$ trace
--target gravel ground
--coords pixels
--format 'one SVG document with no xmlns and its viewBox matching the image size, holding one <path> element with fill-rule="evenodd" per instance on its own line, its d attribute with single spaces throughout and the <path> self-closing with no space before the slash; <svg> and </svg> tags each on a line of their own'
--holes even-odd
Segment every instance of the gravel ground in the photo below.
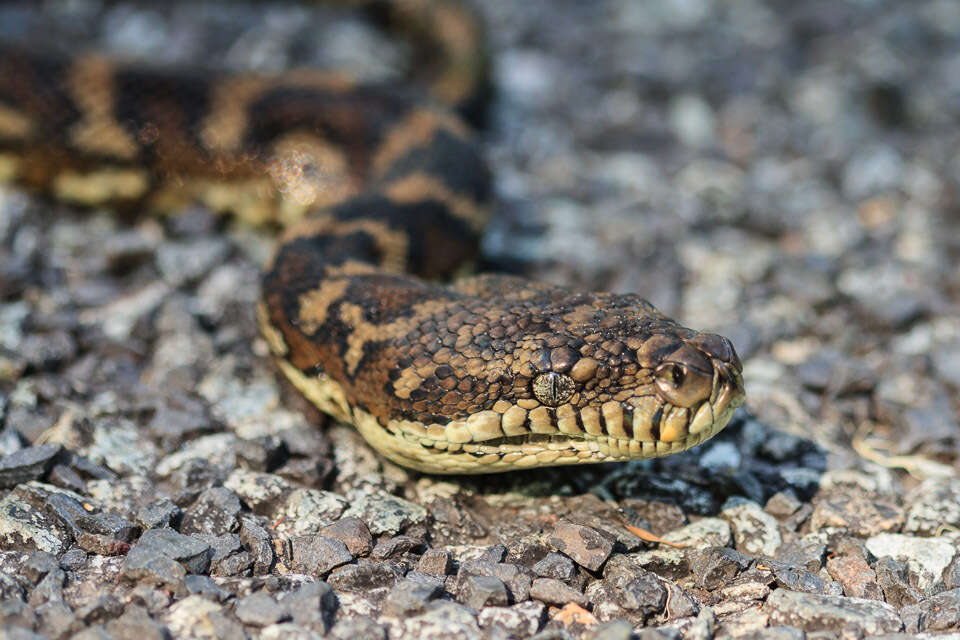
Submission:
<svg viewBox="0 0 960 640">
<path fill-rule="evenodd" d="M 657 461 L 468 478 L 434 478 L 380 460 L 351 429 L 327 421 L 280 381 L 254 328 L 258 266 L 270 250 L 270 237 L 191 210 L 172 220 L 124 221 L 105 213 L 81 213 L 6 188 L 0 198 L 0 637 L 165 638 L 591 638 L 595 639 L 852 638 L 960 632 L 960 406 L 960 160 L 960 5 L 953 0 L 770 1 L 485 0 L 498 91 L 485 136 L 500 201 L 484 247 L 489 264 L 559 283 L 641 293 L 689 325 L 730 335 L 744 360 L 749 401 L 722 434 L 692 452 Z M 213 60 L 229 68 L 279 68 L 302 61 L 347 66 L 373 76 L 398 75 L 408 52 L 355 20 L 297 6 L 189 5 L 157 10 L 80 0 L 68 3 L 0 5 L 0 38 L 43 32 L 50 46 L 79 43 L 154 61 Z M 626 524 L 644 527 L 683 548 L 644 542 Z"/>
</svg>

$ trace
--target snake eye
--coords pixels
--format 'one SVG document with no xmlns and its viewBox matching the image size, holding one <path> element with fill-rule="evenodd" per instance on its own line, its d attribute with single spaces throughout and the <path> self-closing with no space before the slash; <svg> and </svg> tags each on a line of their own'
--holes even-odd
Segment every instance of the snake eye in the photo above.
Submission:
<svg viewBox="0 0 960 640">
<path fill-rule="evenodd" d="M 683 407 L 690 407 L 709 397 L 712 390 L 712 375 L 686 366 L 678 363 L 670 362 L 658 366 L 654 374 L 658 390 L 672 404 Z"/>
<path fill-rule="evenodd" d="M 537 400 L 544 405 L 554 407 L 564 403 L 572 396 L 575 390 L 575 384 L 572 378 L 568 376 L 554 372 L 549 372 L 538 375 L 532 382 L 532 391 Z"/>
</svg>

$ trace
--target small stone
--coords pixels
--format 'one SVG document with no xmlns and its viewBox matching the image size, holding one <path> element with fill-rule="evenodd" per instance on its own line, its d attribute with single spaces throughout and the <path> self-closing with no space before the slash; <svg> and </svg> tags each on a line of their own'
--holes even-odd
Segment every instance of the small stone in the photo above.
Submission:
<svg viewBox="0 0 960 640">
<path fill-rule="evenodd" d="M 121 616 L 109 622 L 106 627 L 108 633 L 117 640 L 166 640 L 168 634 L 163 626 L 151 618 L 148 612 L 142 607 L 134 605 L 128 605 Z"/>
<path fill-rule="evenodd" d="M 241 525 L 239 535 L 242 543 L 249 553 L 253 560 L 253 575 L 266 575 L 270 573 L 274 565 L 275 559 L 275 548 L 273 544 L 273 539 L 268 531 L 254 516 L 244 515 L 241 519 Z"/>
<path fill-rule="evenodd" d="M 263 627 L 290 619 L 290 614 L 286 608 L 268 593 L 260 591 L 239 599 L 234 605 L 234 613 L 242 623 L 257 627 Z"/>
<path fill-rule="evenodd" d="M 879 501 L 869 499 L 858 493 L 854 493 L 834 496 L 828 499 L 821 499 L 816 502 L 810 520 L 810 527 L 813 532 L 828 528 L 845 528 L 853 535 L 868 536 L 883 531 L 899 530 L 904 519 L 901 510 L 894 505 Z"/>
<path fill-rule="evenodd" d="M 0 458 L 0 489 L 8 489 L 20 484 L 35 480 L 40 480 L 52 467 L 63 451 L 63 446 L 51 443 L 24 448 L 4 456 Z"/>
<path fill-rule="evenodd" d="M 321 581 L 304 584 L 294 591 L 284 594 L 280 602 L 291 613 L 294 623 L 322 633 L 327 633 L 330 629 L 337 605 L 337 599 L 330 585 Z"/>
<path fill-rule="evenodd" d="M 780 491 L 771 496 L 764 507 L 766 512 L 781 520 L 785 519 L 797 512 L 803 504 L 796 496 L 793 491 L 787 490 Z"/>
<path fill-rule="evenodd" d="M 30 554 L 20 568 L 23 576 L 33 584 L 37 584 L 40 580 L 50 572 L 60 568 L 60 564 L 55 555 L 44 551 L 37 551 Z"/>
<path fill-rule="evenodd" d="M 117 597 L 108 594 L 96 597 L 93 601 L 88 602 L 76 609 L 75 613 L 78 618 L 89 624 L 102 623 L 113 619 L 119 616 L 123 609 L 123 605 Z"/>
<path fill-rule="evenodd" d="M 179 563 L 189 572 L 195 574 L 207 573 L 213 557 L 213 550 L 210 545 L 196 538 L 178 533 L 171 529 L 161 528 L 147 530 L 142 534 L 134 549 L 138 548 L 158 553 Z"/>
<path fill-rule="evenodd" d="M 30 628 L 34 626 L 36 622 L 36 614 L 34 610 L 19 598 L 12 597 L 8 597 L 0 600 L 0 627 L 14 627 L 18 626 Z"/>
<path fill-rule="evenodd" d="M 236 469 L 228 477 L 223 486 L 238 495 L 257 515 L 271 515 L 286 496 L 294 490 L 294 486 L 282 478 L 273 474 L 266 473 L 244 469 Z"/>
<path fill-rule="evenodd" d="M 428 511 L 422 506 L 386 493 L 378 492 L 365 495 L 348 507 L 343 514 L 344 517 L 357 517 L 367 524 L 372 535 L 396 535 L 412 525 L 423 524 L 428 520 Z"/>
<path fill-rule="evenodd" d="M 806 537 L 799 540 L 784 543 L 778 549 L 774 557 L 778 561 L 790 566 L 800 568 L 812 572 L 817 572 L 822 568 L 826 552 L 826 545 L 820 540 L 810 537 Z"/>
<path fill-rule="evenodd" d="M 452 559 L 451 555 L 448 551 L 439 549 L 428 549 L 421 557 L 417 565 L 417 570 L 421 572 L 440 576 L 447 575 L 452 572 Z"/>
<path fill-rule="evenodd" d="M 187 572 L 181 564 L 159 552 L 136 544 L 127 555 L 120 573 L 120 577 L 130 582 L 164 587 L 174 590 L 178 588 Z"/>
<path fill-rule="evenodd" d="M 770 596 L 763 608 L 769 615 L 770 626 L 781 625 L 797 627 L 807 632 L 824 631 L 834 631 L 838 629 L 850 629 L 860 634 L 869 635 L 898 632 L 904 627 L 900 618 L 894 609 L 885 603 L 869 600 L 839 596 L 803 593 L 777 589 Z"/>
<path fill-rule="evenodd" d="M 311 575 L 320 576 L 325 575 L 336 568 L 352 562 L 355 558 L 341 540 L 316 535 L 314 536 L 298 536 L 290 539 L 291 559 L 291 568 L 295 571 Z"/>
<path fill-rule="evenodd" d="M 387 635 L 386 630 L 375 622 L 372 618 L 365 616 L 359 616 L 352 618 L 339 620 L 331 631 L 329 636 L 331 640 L 387 640 Z"/>
<path fill-rule="evenodd" d="M 431 585 L 414 581 L 407 578 L 393 586 L 383 604 L 383 615 L 398 617 L 403 617 L 420 614 L 426 610 L 429 603 L 442 595 L 443 591 L 438 584 Z"/>
<path fill-rule="evenodd" d="M 703 588 L 709 590 L 717 589 L 729 583 L 750 566 L 751 560 L 748 556 L 726 547 L 713 547 L 706 549 L 702 549 L 695 553 L 690 563 L 690 569 L 699 585 Z"/>
<path fill-rule="evenodd" d="M 741 498 L 729 498 L 722 508 L 721 516 L 729 522 L 732 530 L 737 550 L 747 554 L 756 555 L 774 556 L 782 541 L 777 520 L 765 511 L 757 503 Z"/>
<path fill-rule="evenodd" d="M 566 521 L 560 521 L 550 535 L 549 542 L 554 548 L 568 556 L 578 564 L 593 571 L 598 570 L 609 557 L 613 549 L 613 542 L 603 536 L 594 529 Z"/>
<path fill-rule="evenodd" d="M 60 565 L 66 570 L 72 570 L 74 571 L 81 568 L 85 563 L 87 561 L 88 555 L 84 550 L 77 548 L 71 548 L 60 557 Z"/>
<path fill-rule="evenodd" d="M 527 601 L 508 607 L 486 607 L 479 612 L 478 621 L 480 627 L 488 631 L 498 630 L 506 633 L 508 637 L 528 637 L 539 631 L 544 621 L 547 607 L 541 603 L 533 601 Z"/>
<path fill-rule="evenodd" d="M 542 560 L 534 565 L 532 569 L 537 576 L 558 579 L 569 584 L 577 575 L 576 567 L 571 559 L 566 556 L 555 552 L 549 552 Z"/>
<path fill-rule="evenodd" d="M 810 593 L 832 595 L 841 595 L 844 591 L 839 583 L 824 580 L 816 573 L 811 572 L 774 561 L 764 561 L 765 565 L 772 569 L 775 581 L 778 586 L 795 591 Z"/>
<path fill-rule="evenodd" d="M 185 593 L 180 595 L 199 595 L 217 602 L 224 602 L 232 596 L 232 594 L 218 585 L 213 579 L 205 575 L 191 575 L 184 576 L 182 583 Z"/>
<path fill-rule="evenodd" d="M 197 637 L 197 630 L 206 630 L 209 635 L 203 637 L 224 638 L 245 638 L 242 626 L 227 615 L 223 606 L 197 595 L 192 595 L 173 604 L 166 612 L 164 620 L 172 636 L 179 638 L 188 638 Z"/>
<path fill-rule="evenodd" d="M 245 576 L 250 575 L 253 563 L 253 557 L 244 547 L 240 535 L 229 533 L 218 536 L 204 536 L 204 540 L 208 542 L 213 550 L 213 554 L 210 571 L 211 575 L 222 576 Z"/>
<path fill-rule="evenodd" d="M 344 497 L 332 492 L 313 489 L 297 489 L 289 494 L 274 514 L 274 519 L 279 522 L 276 528 L 277 533 L 291 536 L 317 534 L 325 527 L 340 519 L 348 504 Z"/>
<path fill-rule="evenodd" d="M 629 622 L 625 620 L 615 620 L 597 625 L 587 630 L 581 637 L 585 640 L 631 640 L 633 637 L 633 625 Z"/>
<path fill-rule="evenodd" d="M 326 581 L 337 590 L 356 592 L 363 592 L 382 587 L 391 587 L 403 576 L 397 568 L 385 563 L 375 563 L 360 559 L 357 564 L 344 566 L 331 574 Z"/>
<path fill-rule="evenodd" d="M 910 492 L 905 498 L 905 504 L 909 505 L 905 518 L 904 532 L 928 536 L 937 535 L 943 526 L 960 527 L 960 478 L 928 478 Z"/>
<path fill-rule="evenodd" d="M 403 620 L 402 634 L 398 637 L 411 638 L 455 638 L 465 640 L 481 640 L 480 630 L 473 612 L 462 605 L 451 602 L 446 602 L 440 604 L 423 614 Z"/>
<path fill-rule="evenodd" d="M 888 556 L 884 556 L 875 562 L 874 567 L 878 584 L 882 588 L 886 602 L 897 608 L 916 603 L 923 599 L 922 595 L 909 581 L 909 573 L 906 564 Z"/>
<path fill-rule="evenodd" d="M 468 576 L 459 587 L 459 599 L 466 605 L 478 610 L 486 606 L 502 606 L 508 604 L 508 595 L 506 585 L 499 579 L 492 576 Z"/>
<path fill-rule="evenodd" d="M 0 501 L 0 548 L 24 550 L 41 550 L 56 555 L 63 553 L 70 545 L 72 538 L 67 530 L 51 517 L 43 513 L 15 492 L 11 492 Z"/>
<path fill-rule="evenodd" d="M 827 570 L 831 577 L 842 585 L 844 596 L 862 598 L 883 601 L 883 591 L 878 583 L 876 574 L 863 557 L 855 554 L 841 556 L 833 557 L 828 559 L 826 565 Z"/>
<path fill-rule="evenodd" d="M 231 532 L 237 528 L 238 518 L 242 509 L 239 499 L 235 493 L 224 487 L 215 487 L 203 491 L 192 506 L 185 510 L 181 527 L 182 533 L 202 533 L 210 535 L 219 535 Z"/>
<path fill-rule="evenodd" d="M 37 630 L 44 633 L 46 637 L 58 638 L 67 636 L 71 630 L 81 626 L 77 617 L 66 603 L 60 600 L 53 600 L 44 603 L 36 608 L 38 623 Z"/>
<path fill-rule="evenodd" d="M 319 531 L 324 536 L 340 540 L 344 543 L 351 554 L 358 557 L 369 555 L 373 548 L 373 539 L 369 529 L 358 517 L 347 517 L 323 528 Z"/>
<path fill-rule="evenodd" d="M 900 614 L 909 633 L 955 630 L 960 626 L 960 589 L 954 589 L 939 594 L 915 604 L 909 605 L 900 610 Z"/>
<path fill-rule="evenodd" d="M 288 451 L 285 442 L 274 435 L 268 435 L 250 439 L 241 439 L 237 444 L 237 461 L 242 468 L 253 471 L 264 472 L 271 472 L 283 464 L 288 456 Z"/>
<path fill-rule="evenodd" d="M 416 552 L 424 547 L 424 541 L 410 536 L 400 535 L 380 540 L 370 554 L 371 558 L 379 560 L 402 557 L 407 552 Z"/>
<path fill-rule="evenodd" d="M 911 581 L 921 593 L 929 595 L 943 587 L 942 574 L 956 553 L 955 544 L 946 539 L 928 538 L 886 533 L 868 538 L 865 543 L 866 548 L 877 558 L 888 556 L 906 561 L 908 569 L 913 577 Z"/>
<path fill-rule="evenodd" d="M 559 606 L 563 606 L 571 602 L 583 607 L 588 607 L 588 602 L 585 596 L 580 592 L 563 583 L 558 580 L 550 578 L 538 578 L 533 581 L 530 590 L 530 597 L 543 602 Z"/>
<path fill-rule="evenodd" d="M 604 580 L 615 594 L 616 603 L 625 610 L 638 612 L 645 617 L 660 612 L 666 604 L 667 593 L 666 589 L 656 575 L 638 566 L 628 556 L 616 555 L 609 561 L 604 569 Z"/>
</svg>

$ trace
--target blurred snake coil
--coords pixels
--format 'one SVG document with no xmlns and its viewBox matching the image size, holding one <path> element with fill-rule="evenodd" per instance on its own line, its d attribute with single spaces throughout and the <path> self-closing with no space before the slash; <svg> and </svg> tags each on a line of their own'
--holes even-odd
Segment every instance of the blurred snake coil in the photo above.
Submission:
<svg viewBox="0 0 960 640">
<path fill-rule="evenodd" d="M 277 248 L 264 273 L 257 313 L 263 334 L 282 372 L 319 410 L 356 427 L 371 446 L 397 464 L 431 473 L 481 473 L 663 456 L 688 449 L 718 433 L 744 399 L 742 368 L 729 339 L 683 327 L 637 296 L 582 292 L 510 276 L 480 275 L 449 281 L 475 260 L 490 201 L 490 177 L 471 127 L 482 120 L 489 84 L 482 24 L 471 10 L 451 0 L 355 1 L 380 25 L 411 43 L 416 69 L 405 83 L 364 83 L 336 73 L 300 69 L 272 75 L 234 75 L 128 66 L 96 55 L 54 56 L 21 44 L 0 44 L 0 180 L 68 203 L 136 212 L 175 212 L 194 202 L 253 224 L 281 227 Z"/>
</svg>

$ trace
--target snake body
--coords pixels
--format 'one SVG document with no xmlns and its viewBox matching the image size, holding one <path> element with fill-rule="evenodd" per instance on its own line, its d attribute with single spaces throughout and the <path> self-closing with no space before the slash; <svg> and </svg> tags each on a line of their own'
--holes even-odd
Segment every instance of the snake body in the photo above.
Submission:
<svg viewBox="0 0 960 640">
<path fill-rule="evenodd" d="M 254 223 L 278 223 L 284 228 L 275 255 L 264 273 L 257 319 L 281 370 L 312 403 L 338 420 L 355 425 L 370 445 L 398 464 L 433 473 L 482 473 L 530 467 L 647 458 L 681 451 L 704 441 L 724 427 L 744 397 L 741 365 L 728 339 L 682 327 L 637 296 L 579 292 L 513 277 L 480 275 L 440 284 L 474 260 L 489 201 L 489 176 L 468 123 L 480 114 L 487 71 L 480 25 L 473 14 L 449 0 L 400 0 L 373 5 L 384 22 L 416 43 L 426 64 L 418 88 L 364 84 L 333 74 L 300 70 L 272 76 L 213 77 L 209 74 L 128 68 L 94 55 L 60 59 L 9 45 L 0 45 L 0 180 L 74 203 L 123 209 L 174 211 L 194 201 Z"/>
</svg>

